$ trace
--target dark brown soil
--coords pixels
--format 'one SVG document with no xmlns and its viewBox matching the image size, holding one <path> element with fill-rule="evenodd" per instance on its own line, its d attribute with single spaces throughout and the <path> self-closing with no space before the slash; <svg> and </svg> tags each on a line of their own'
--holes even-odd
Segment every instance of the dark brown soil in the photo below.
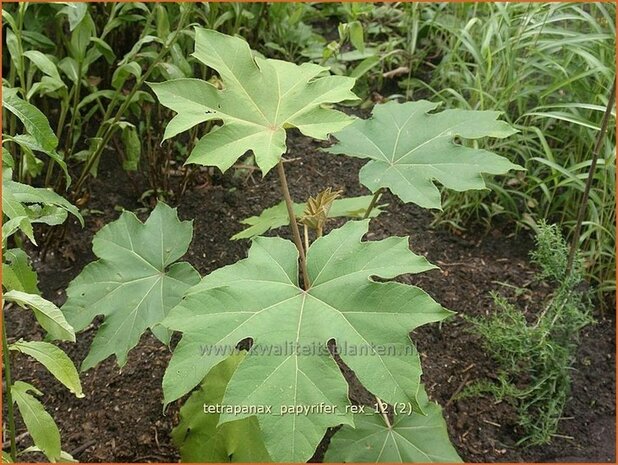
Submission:
<svg viewBox="0 0 618 465">
<path fill-rule="evenodd" d="M 409 235 L 412 250 L 425 255 L 442 269 L 401 279 L 421 286 L 439 302 L 460 314 L 445 323 L 419 328 L 412 336 L 422 355 L 425 382 L 431 397 L 442 405 L 452 440 L 464 460 L 474 462 L 508 461 L 583 462 L 615 462 L 615 320 L 596 313 L 597 324 L 585 329 L 573 376 L 573 390 L 556 438 L 551 445 L 524 449 L 513 446 L 518 438 L 515 410 L 510 405 L 487 398 L 452 399 L 469 382 L 494 376 L 496 367 L 462 316 L 481 316 L 494 311 L 489 291 L 500 291 L 534 314 L 550 289 L 532 280 L 535 270 L 527 259 L 532 243 L 530 238 L 499 227 L 488 232 L 474 229 L 457 235 L 442 229 L 430 229 L 431 213 L 403 204 L 390 195 L 385 198 L 389 205 L 384 214 L 373 220 L 368 239 L 377 239 L 392 235 Z M 111 358 L 81 376 L 86 397 L 77 400 L 33 362 L 22 356 L 15 359 L 15 376 L 40 388 L 45 394 L 42 400 L 61 428 L 64 448 L 82 462 L 174 462 L 180 458 L 170 440 L 170 431 L 177 422 L 178 404 L 163 412 L 161 380 L 171 352 L 150 335 L 145 335 L 121 372 Z M 203 275 L 246 256 L 249 241 L 227 241 L 242 228 L 238 221 L 280 201 L 275 172 L 262 179 L 256 174 L 245 182 L 230 175 L 216 177 L 215 182 L 190 186 L 178 205 L 181 219 L 194 219 L 194 238 L 186 258 Z M 43 296 L 61 305 L 64 301 L 63 290 L 92 258 L 91 241 L 93 234 L 109 221 L 119 217 L 118 206 L 148 215 L 132 186 L 110 153 L 101 165 L 99 178 L 91 183 L 91 197 L 88 208 L 101 211 L 87 216 L 85 230 L 72 225 L 61 246 L 56 246 L 44 262 L 35 260 Z M 361 161 L 319 153 L 317 144 L 292 133 L 288 158 L 302 158 L 286 165 L 290 187 L 295 200 L 300 201 L 326 187 L 342 188 L 349 197 L 367 193 L 357 180 Z M 6 315 L 9 338 L 40 339 L 43 335 L 28 312 L 10 308 Z M 77 364 L 85 358 L 97 325 L 92 325 L 71 344 L 61 345 Z M 360 386 L 351 387 L 354 400 L 362 402 L 364 394 Z M 517 295 L 511 286 L 525 288 L 525 292 Z M 21 439 L 20 448 L 29 445 L 28 439 Z M 287 237 L 286 227 L 277 232 Z M 327 443 L 316 454 L 318 460 Z"/>
</svg>

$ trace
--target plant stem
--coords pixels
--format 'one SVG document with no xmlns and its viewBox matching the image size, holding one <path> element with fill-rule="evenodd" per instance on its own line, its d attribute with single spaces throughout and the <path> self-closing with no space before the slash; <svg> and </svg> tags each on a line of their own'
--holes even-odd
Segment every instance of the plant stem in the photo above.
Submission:
<svg viewBox="0 0 618 465">
<path fill-rule="evenodd" d="M 310 285 L 309 279 L 306 266 L 306 258 L 301 237 L 293 207 L 293 202 L 289 191 L 282 159 L 277 165 L 277 169 L 279 177 L 282 194 L 285 200 L 294 242 L 298 250 L 302 275 L 303 275 L 304 288 L 305 290 L 309 289 Z"/>
<path fill-rule="evenodd" d="M 8 417 L 8 429 L 10 440 L 10 455 L 13 462 L 16 462 L 16 437 L 15 422 L 11 390 L 12 384 L 10 362 L 10 358 L 7 337 L 4 319 L 4 310 L 2 310 L 2 345 L 4 369 L 4 380 L 6 388 L 6 401 Z"/>
<path fill-rule="evenodd" d="M 600 150 L 601 149 L 608 126 L 611 111 L 615 103 L 616 95 L 616 79 L 614 79 L 601 125 L 592 153 L 592 158 L 586 182 L 579 209 L 568 258 L 566 273 L 568 277 L 571 274 L 576 253 L 579 247 L 579 243 L 581 231 L 581 227 L 586 213 L 589 196 L 595 172 Z"/>
<path fill-rule="evenodd" d="M 75 145 L 73 141 L 74 128 L 78 113 L 78 107 L 80 100 L 80 93 L 82 78 L 82 72 L 84 71 L 82 61 L 78 59 L 77 63 L 78 67 L 78 80 L 74 85 L 72 90 L 74 90 L 73 97 L 73 101 L 71 109 L 71 116 L 68 131 L 67 137 L 65 143 L 65 153 L 68 158 L 72 153 Z"/>
<path fill-rule="evenodd" d="M 58 141 L 61 139 L 64 127 L 66 117 L 73 90 L 76 88 L 73 85 L 68 95 L 66 101 L 61 102 L 61 109 L 57 127 L 56 134 Z M 48 163 L 47 172 L 45 180 L 45 187 L 50 187 L 53 173 L 55 165 L 54 161 L 50 159 Z M 65 159 L 67 158 L 65 154 Z"/>
<path fill-rule="evenodd" d="M 363 219 L 367 219 L 371 213 L 371 212 L 376 205 L 379 199 L 383 193 L 384 192 L 384 188 L 379 188 L 374 194 L 368 207 L 367 208 L 363 217 Z"/>
</svg>

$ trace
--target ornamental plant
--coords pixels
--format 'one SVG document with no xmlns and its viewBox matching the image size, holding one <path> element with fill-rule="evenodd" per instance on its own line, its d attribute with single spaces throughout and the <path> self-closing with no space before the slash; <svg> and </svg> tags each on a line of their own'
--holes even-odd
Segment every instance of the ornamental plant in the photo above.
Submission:
<svg viewBox="0 0 618 465">
<path fill-rule="evenodd" d="M 93 250 L 100 260 L 88 266 L 70 285 L 64 311 L 73 326 L 84 329 L 97 314 L 105 316 L 82 370 L 115 353 L 120 366 L 147 328 L 166 344 L 172 331 L 182 333 L 163 379 L 164 405 L 189 395 L 172 436 L 185 461 L 249 461 L 302 462 L 311 458 L 328 429 L 342 425 L 333 438 L 326 459 L 337 461 L 460 461 L 449 440 L 440 407 L 429 400 L 421 381 L 421 360 L 408 334 L 423 324 L 444 320 L 452 314 L 418 287 L 393 281 L 400 275 L 427 271 L 436 267 L 409 249 L 407 237 L 390 237 L 377 241 L 364 241 L 371 218 L 380 212 L 379 197 L 387 188 L 404 201 L 439 209 L 440 197 L 434 180 L 456 190 L 484 188 L 482 173 L 500 174 L 517 166 L 468 142 L 483 137 L 506 137 L 514 131 L 493 112 L 460 112 L 453 109 L 434 114 L 437 105 L 425 101 L 377 106 L 372 119 L 360 121 L 332 108 L 334 104 L 354 99 L 352 77 L 331 76 L 325 68 L 308 62 L 301 65 L 255 56 L 244 40 L 196 27 L 194 56 L 219 76 L 218 85 L 198 79 L 177 79 L 150 85 L 162 104 L 177 112 L 165 131 L 166 140 L 207 121 L 217 124 L 195 146 L 186 162 L 227 169 L 249 150 L 264 176 L 276 167 L 283 201 L 244 222 L 251 226 L 233 239 L 253 238 L 247 258 L 200 278 L 188 263 L 175 263 L 188 250 L 192 225 L 178 219 L 174 210 L 160 203 L 144 224 L 128 212 L 96 234 Z M 323 140 L 335 132 L 340 142 L 329 151 L 372 160 L 361 170 L 360 180 L 374 195 L 342 200 L 329 188 L 303 203 L 295 203 L 289 193 L 283 161 L 287 128 L 295 128 L 307 136 Z M 365 388 L 375 396 L 375 404 L 364 410 L 351 408 L 348 384 L 340 368 L 347 364 Z M 293 240 L 259 236 L 268 230 L 289 224 Z M 336 215 L 353 219 L 328 232 L 328 219 Z M 245 353 L 236 350 L 240 342 L 251 347 Z"/>
<path fill-rule="evenodd" d="M 2 235 L 2 344 L 5 391 L 7 450 L 2 452 L 3 463 L 20 461 L 23 453 L 42 452 L 51 462 L 62 461 L 74 461 L 70 455 L 61 449 L 61 435 L 56 423 L 39 399 L 44 394 L 37 387 L 13 377 L 14 355 L 31 357 L 42 365 L 75 396 L 84 397 L 77 369 L 64 351 L 51 341 L 66 341 L 75 342 L 75 331 L 57 306 L 42 297 L 38 287 L 38 279 L 27 254 L 20 246 L 25 236 L 37 246 L 32 224 L 39 223 L 53 225 L 62 224 L 71 213 L 83 224 L 83 220 L 76 207 L 62 197 L 50 190 L 23 184 L 15 180 L 15 161 L 7 146 L 14 144 L 20 151 L 22 161 L 30 156 L 34 158 L 33 151 L 44 153 L 54 158 L 57 142 L 46 118 L 38 109 L 21 98 L 17 89 L 3 88 L 3 106 L 23 123 L 24 133 L 11 136 L 3 134 L 2 177 L 2 210 L 3 214 Z M 45 340 L 8 340 L 5 323 L 5 312 L 18 312 L 20 308 L 31 310 L 45 334 Z M 16 420 L 18 412 L 34 445 L 18 450 L 16 434 Z M 16 245 L 10 248 L 9 241 Z M 22 163 L 19 168 L 24 168 L 26 164 Z"/>
</svg>

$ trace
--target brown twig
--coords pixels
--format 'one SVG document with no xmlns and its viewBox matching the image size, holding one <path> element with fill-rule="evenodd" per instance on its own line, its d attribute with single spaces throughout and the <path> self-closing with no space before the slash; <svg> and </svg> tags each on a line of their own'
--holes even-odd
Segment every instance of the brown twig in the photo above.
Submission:
<svg viewBox="0 0 618 465">
<path fill-rule="evenodd" d="M 29 436 L 29 433 L 27 432 L 23 432 L 15 437 L 15 442 L 17 443 L 28 436 Z M 11 441 L 4 441 L 2 447 L 4 449 L 10 447 L 11 443 Z"/>
<path fill-rule="evenodd" d="M 74 449 L 74 450 L 70 452 L 70 455 L 74 457 L 76 455 L 84 451 L 93 445 L 94 445 L 98 442 L 95 440 L 90 440 L 78 447 Z"/>
<path fill-rule="evenodd" d="M 581 232 L 581 227 L 586 213 L 589 196 L 595 172 L 600 150 L 603 144 L 605 134 L 606 134 L 612 109 L 615 103 L 616 91 L 616 80 L 614 79 L 601 125 L 592 153 L 591 163 L 588 174 L 577 217 L 576 225 L 573 234 L 571 246 L 569 253 L 566 270 L 567 276 L 571 274 L 576 253 L 579 247 L 579 243 Z"/>
<path fill-rule="evenodd" d="M 470 376 L 470 372 L 466 372 L 466 373 L 462 381 L 453 393 L 445 405 L 445 408 L 451 405 L 451 404 L 455 399 L 456 397 L 461 391 L 465 386 Z"/>
</svg>

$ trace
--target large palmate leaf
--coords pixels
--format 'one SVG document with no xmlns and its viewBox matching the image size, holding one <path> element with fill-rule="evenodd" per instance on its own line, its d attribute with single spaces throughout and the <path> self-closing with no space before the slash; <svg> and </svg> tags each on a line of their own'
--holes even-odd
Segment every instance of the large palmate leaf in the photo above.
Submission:
<svg viewBox="0 0 618 465">
<path fill-rule="evenodd" d="M 289 225 L 289 217 L 285 203 L 285 200 L 274 206 L 263 210 L 258 216 L 253 216 L 240 221 L 244 224 L 249 226 L 230 238 L 233 240 L 253 238 L 262 234 L 269 230 L 284 226 Z M 328 213 L 328 217 L 332 218 L 337 217 L 341 217 L 362 218 L 371 201 L 372 196 L 360 196 L 351 198 L 335 199 Z M 306 203 L 294 203 L 293 206 L 296 217 L 301 217 L 306 207 Z M 376 206 L 370 213 L 371 218 L 377 216 L 382 212 L 380 206 Z"/>
<path fill-rule="evenodd" d="M 338 143 L 326 151 L 331 153 L 371 159 L 360 171 L 360 181 L 374 193 L 381 188 L 388 188 L 405 202 L 412 202 L 426 208 L 441 208 L 440 192 L 434 183 L 434 179 L 448 188 L 461 191 L 486 188 L 482 173 L 503 174 L 510 170 L 522 168 L 504 158 L 486 150 L 475 149 L 455 143 L 454 138 L 475 139 L 485 137 L 504 138 L 516 132 L 510 125 L 497 119 L 501 113 L 490 111 L 448 110 L 437 113 L 429 113 L 440 105 L 423 100 L 401 104 L 393 102 L 374 106 L 373 115 L 369 120 L 358 120 L 337 134 Z"/>
<path fill-rule="evenodd" d="M 328 426 L 352 423 L 351 415 L 346 413 L 348 387 L 337 365 L 326 347 L 327 341 L 334 340 L 340 350 L 340 356 L 369 390 L 387 402 L 408 402 L 415 405 L 421 371 L 419 357 L 408 336 L 410 331 L 423 324 L 443 319 L 451 314 L 418 288 L 394 282 L 378 283 L 370 277 L 392 278 L 403 273 L 417 273 L 434 268 L 427 260 L 409 251 L 407 238 L 391 238 L 374 242 L 360 242 L 368 227 L 368 220 L 351 222 L 312 243 L 307 254 L 307 265 L 311 286 L 307 291 L 298 286 L 298 253 L 292 242 L 278 238 L 259 237 L 254 240 L 247 259 L 213 272 L 187 293 L 182 301 L 162 323 L 169 328 L 183 332 L 183 336 L 175 350 L 163 380 L 165 402 L 169 403 L 188 392 L 244 338 L 254 338 L 251 350 L 232 377 L 222 403 L 240 406 L 272 406 L 273 414 L 257 414 L 268 452 L 275 461 L 306 461 L 312 454 Z M 282 408 L 301 408 L 315 406 L 312 411 L 279 414 Z M 252 415 L 246 412 L 237 416 L 223 413 L 220 423 Z M 334 406 L 335 412 L 320 411 L 320 405 Z"/>
<path fill-rule="evenodd" d="M 199 390 L 195 391 L 180 410 L 180 422 L 172 432 L 172 438 L 180 452 L 182 461 L 191 463 L 210 462 L 271 462 L 263 443 L 257 420 L 253 417 L 225 423 L 218 426 L 220 414 L 216 413 L 209 413 L 205 411 L 206 406 L 216 407 L 221 405 L 228 382 L 245 355 L 244 351 L 232 355 L 213 368 L 202 382 Z"/>
<path fill-rule="evenodd" d="M 161 103 L 178 113 L 170 122 L 165 131 L 165 138 L 169 138 L 198 124 L 210 120 L 220 120 L 224 124 L 203 137 L 196 145 L 186 162 L 219 167 L 224 172 L 240 157 L 251 149 L 255 155 L 256 161 L 264 174 L 277 164 L 286 149 L 286 128 L 295 127 L 308 136 L 321 140 L 351 123 L 352 119 L 343 113 L 322 107 L 322 105 L 358 98 L 351 91 L 355 81 L 348 77 L 328 75 L 326 68 L 310 63 L 298 65 L 283 61 L 254 57 L 248 45 L 244 40 L 211 30 L 196 28 L 194 56 L 203 63 L 218 72 L 224 87 L 221 91 L 210 83 L 196 79 L 178 79 L 151 85 Z"/>
<path fill-rule="evenodd" d="M 93 238 L 93 251 L 100 259 L 86 266 L 70 284 L 67 290 L 68 299 L 62 309 L 67 319 L 78 332 L 83 329 L 98 315 L 104 315 L 105 319 L 93 341 L 89 354 L 82 364 L 82 371 L 90 368 L 111 355 L 115 355 L 120 366 L 126 363 L 128 352 L 137 345 L 142 334 L 149 328 L 164 344 L 169 342 L 170 333 L 158 324 L 179 301 L 186 290 L 199 281 L 199 273 L 187 262 L 173 263 L 187 252 L 192 236 L 192 222 L 178 220 L 176 210 L 160 202 L 144 224 L 133 213 L 125 211 L 119 219 L 103 227 Z"/>
<path fill-rule="evenodd" d="M 461 462 L 461 459 L 450 442 L 445 422 L 442 416 L 441 408 L 436 404 L 429 401 L 423 387 L 418 393 L 426 416 L 415 413 L 399 413 L 395 415 L 393 423 L 389 429 L 379 413 L 354 415 L 355 427 L 343 426 L 332 439 L 325 457 L 325 462 L 359 462 L 363 463 L 376 462 L 402 463 Z"/>
</svg>

